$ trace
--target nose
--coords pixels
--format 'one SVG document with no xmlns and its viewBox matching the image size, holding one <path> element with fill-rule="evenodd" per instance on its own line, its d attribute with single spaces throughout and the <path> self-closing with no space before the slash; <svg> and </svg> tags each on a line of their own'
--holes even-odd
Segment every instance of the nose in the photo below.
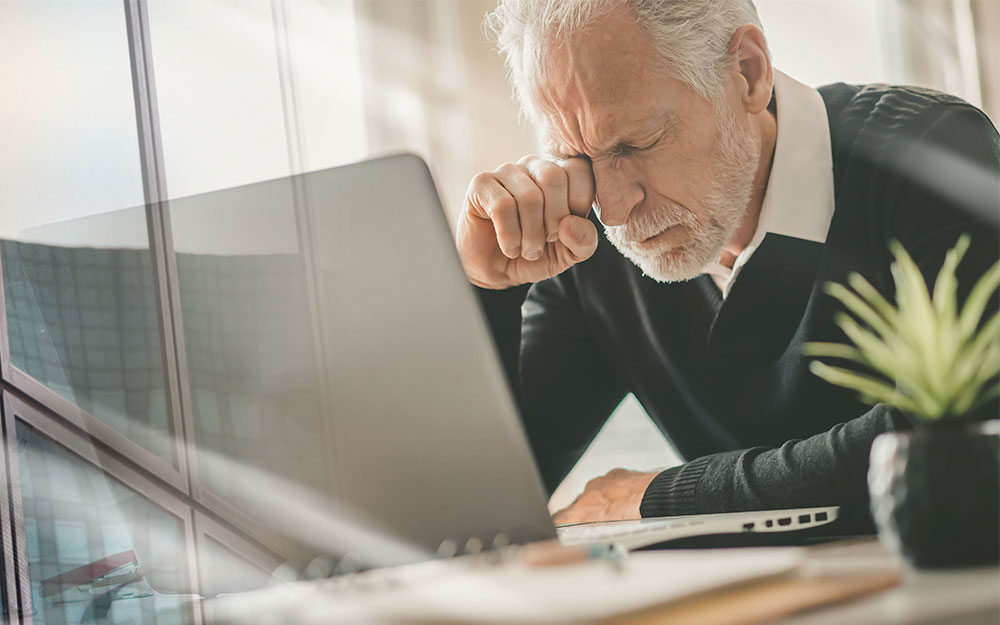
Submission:
<svg viewBox="0 0 1000 625">
<path fill-rule="evenodd" d="M 640 205 L 644 198 L 643 188 L 633 176 L 629 176 L 627 171 L 617 170 L 613 163 L 593 163 L 593 170 L 597 200 L 596 204 L 599 209 L 598 217 L 605 226 L 619 226 L 626 223 L 634 209 Z"/>
</svg>

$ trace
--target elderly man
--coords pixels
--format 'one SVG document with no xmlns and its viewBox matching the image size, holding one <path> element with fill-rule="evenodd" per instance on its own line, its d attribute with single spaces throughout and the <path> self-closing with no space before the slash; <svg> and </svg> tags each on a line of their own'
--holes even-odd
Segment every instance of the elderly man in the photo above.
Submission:
<svg viewBox="0 0 1000 625">
<path fill-rule="evenodd" d="M 821 288 L 857 270 L 891 300 L 889 239 L 900 240 L 929 276 L 964 231 L 974 238 L 958 278 L 965 291 L 998 256 L 998 134 L 984 113 L 954 97 L 918 88 L 834 84 L 814 90 L 775 70 L 752 0 L 502 0 L 490 20 L 524 111 L 546 141 L 548 157 L 528 156 L 473 178 L 457 229 L 457 245 L 469 280 L 477 286 L 521 406 L 527 432 L 548 489 L 556 487 L 624 396 L 632 391 L 687 462 L 656 474 L 619 469 L 591 482 L 574 504 L 554 517 L 560 522 L 839 504 L 846 532 L 869 528 L 865 477 L 870 443 L 880 432 L 910 426 L 904 416 L 882 405 L 864 406 L 855 395 L 810 375 L 802 343 L 844 339 L 832 321 L 839 307 Z"/>
</svg>

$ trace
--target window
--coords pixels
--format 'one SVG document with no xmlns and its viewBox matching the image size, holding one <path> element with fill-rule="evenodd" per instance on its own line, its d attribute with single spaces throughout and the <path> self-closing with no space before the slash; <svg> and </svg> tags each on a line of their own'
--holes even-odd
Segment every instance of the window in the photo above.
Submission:
<svg viewBox="0 0 1000 625">
<path fill-rule="evenodd" d="M 68 441 L 74 441 L 74 452 L 57 444 L 24 421 L 17 419 L 15 456 L 20 481 L 13 495 L 23 511 L 23 548 L 30 580 L 30 605 L 36 623 L 190 623 L 194 608 L 188 556 L 190 552 L 185 507 L 125 469 L 118 469 L 121 480 L 100 469 L 101 456 L 55 424 L 14 403 L 13 414 L 22 415 Z"/>
<path fill-rule="evenodd" d="M 35 622 L 184 623 L 199 609 L 196 596 L 262 584 L 289 552 L 257 529 L 234 521 L 248 493 L 226 469 L 235 462 L 324 491 L 330 488 L 323 453 L 311 451 L 318 423 L 291 424 L 280 416 L 316 421 L 319 396 L 308 372 L 316 364 L 308 345 L 287 344 L 280 335 L 280 323 L 311 323 L 306 278 L 287 280 L 287 271 L 302 270 L 294 189 L 277 189 L 275 220 L 264 224 L 250 220 L 251 202 L 225 207 L 223 213 L 199 214 L 197 199 L 160 205 L 158 201 L 340 164 L 366 156 L 367 139 L 352 0 L 223 0 L 55 2 L 43 6 L 0 8 L 0 53 L 14 62 L 0 64 L 0 79 L 16 96 L 0 101 L 0 205 L 0 368 L 4 387 L 4 456 L 14 460 L 0 463 L 0 523 L 5 549 L 0 567 L 0 615 L 16 622 L 19 608 L 31 608 Z M 288 248 L 260 249 L 249 231 L 223 241 L 212 228 L 237 222 L 287 234 Z M 274 317 L 253 319 L 240 308 L 267 301 Z M 287 387 L 262 385 L 284 371 Z M 266 444 L 284 436 L 288 444 Z M 199 454 L 186 453 L 197 442 Z"/>
</svg>

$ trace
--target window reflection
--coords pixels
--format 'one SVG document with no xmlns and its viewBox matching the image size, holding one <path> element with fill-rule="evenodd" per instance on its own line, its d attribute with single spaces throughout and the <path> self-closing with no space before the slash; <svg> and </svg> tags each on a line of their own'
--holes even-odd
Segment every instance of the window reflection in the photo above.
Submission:
<svg viewBox="0 0 1000 625">
<path fill-rule="evenodd" d="M 182 521 L 140 494 L 51 443 L 26 426 L 18 422 L 18 454 L 34 622 L 51 625 L 105 623 L 177 624 L 190 622 L 190 597 L 181 593 L 187 586 L 185 534 Z"/>
<path fill-rule="evenodd" d="M 218 541 L 206 536 L 200 547 L 202 596 L 209 597 L 225 593 L 244 592 L 264 588 L 271 580 L 271 572 L 253 563 Z"/>
<path fill-rule="evenodd" d="M 2 263 L 11 361 L 13 365 L 167 462 L 176 466 L 165 398 L 159 324 L 155 304 L 152 259 L 146 248 L 73 246 L 0 239 L 0 259 Z M 107 228 L 131 219 L 140 209 L 102 215 L 100 220 Z M 77 230 L 82 245 L 87 239 L 85 227 Z M 80 220 L 77 225 L 86 226 L 91 220 Z"/>
<path fill-rule="evenodd" d="M 314 357 L 308 334 L 298 331 L 310 323 L 300 257 L 293 255 L 242 255 L 236 256 L 179 254 L 177 261 L 183 311 L 200 478 L 206 487 L 242 507 L 251 506 L 259 499 L 260 484 L 246 478 L 257 470 L 275 479 L 305 485 L 323 493 L 327 487 L 319 391 L 314 369 Z"/>
<path fill-rule="evenodd" d="M 197 478 L 200 484 L 259 520 L 275 523 L 274 529 L 285 530 L 277 494 L 292 486 L 328 497 L 332 488 L 331 457 L 325 443 L 327 435 L 310 309 L 306 264 L 299 246 L 291 182 L 285 179 L 171 201 L 170 210 L 173 227 L 194 427 L 194 446 L 197 456 Z"/>
</svg>

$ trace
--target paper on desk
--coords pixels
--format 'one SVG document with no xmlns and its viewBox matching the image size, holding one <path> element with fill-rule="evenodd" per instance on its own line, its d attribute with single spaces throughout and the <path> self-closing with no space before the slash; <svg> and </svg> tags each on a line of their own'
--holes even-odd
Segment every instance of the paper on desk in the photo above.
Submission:
<svg viewBox="0 0 1000 625">
<path fill-rule="evenodd" d="M 519 563 L 487 567 L 441 563 L 434 572 L 410 581 L 373 581 L 355 586 L 329 582 L 297 583 L 213 600 L 210 612 L 228 617 L 208 620 L 212 622 L 254 625 L 286 624 L 290 625 L 388 623 L 577 623 L 600 620 L 682 599 L 691 595 L 747 581 L 789 573 L 802 561 L 803 550 L 791 548 L 759 548 L 749 549 L 642 552 L 631 555 L 621 571 L 604 561 L 593 561 L 559 567 L 531 568 Z"/>
</svg>

